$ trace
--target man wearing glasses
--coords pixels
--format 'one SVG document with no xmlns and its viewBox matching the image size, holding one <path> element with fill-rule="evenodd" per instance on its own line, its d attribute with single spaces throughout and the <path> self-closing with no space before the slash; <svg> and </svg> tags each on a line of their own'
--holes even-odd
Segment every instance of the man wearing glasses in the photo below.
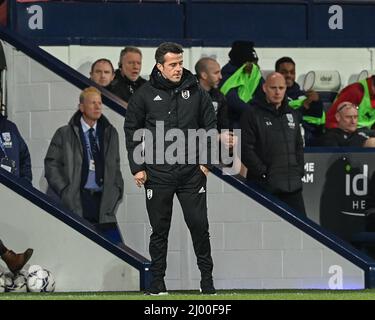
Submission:
<svg viewBox="0 0 375 320">
<path fill-rule="evenodd" d="M 354 104 L 358 106 L 358 127 L 365 127 L 372 128 L 375 123 L 375 76 L 370 77 L 349 85 L 343 89 L 341 91 L 332 105 L 327 112 L 326 119 L 326 128 L 336 128 L 338 125 L 336 118 L 336 112 L 341 104 L 346 101 Z"/>
<path fill-rule="evenodd" d="M 335 114 L 335 118 L 337 122 L 337 128 L 328 129 L 326 133 L 321 137 L 317 143 L 320 146 L 343 147 L 375 147 L 375 131 L 366 128 L 358 128 L 358 106 L 348 101 L 344 101 L 338 105 L 337 110 Z"/>
</svg>

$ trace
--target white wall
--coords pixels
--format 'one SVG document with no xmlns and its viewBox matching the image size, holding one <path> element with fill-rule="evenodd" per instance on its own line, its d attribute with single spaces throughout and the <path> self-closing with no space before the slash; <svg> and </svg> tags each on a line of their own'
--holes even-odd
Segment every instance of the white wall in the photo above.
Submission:
<svg viewBox="0 0 375 320">
<path fill-rule="evenodd" d="M 340 72 L 342 83 L 342 87 L 352 82 L 351 76 L 357 75 L 363 70 L 375 70 L 374 57 L 375 48 L 256 48 L 259 58 L 259 64 L 262 70 L 274 70 L 274 65 L 277 59 L 283 56 L 289 56 L 293 58 L 296 63 L 297 80 L 301 82 L 301 76 L 312 70 L 336 70 Z M 89 75 L 91 63 L 100 58 L 108 58 L 113 64 L 116 70 L 120 52 L 123 47 L 100 47 L 78 46 L 71 46 L 69 47 L 42 47 L 47 51 L 80 72 L 87 76 Z M 223 67 L 228 61 L 228 55 L 230 48 L 193 47 L 184 49 L 184 61 L 185 67 L 194 72 L 194 66 L 201 56 L 214 56 Z M 154 58 L 155 48 L 141 48 L 143 55 L 142 75 L 148 77 L 154 65 Z"/>
<path fill-rule="evenodd" d="M 211 237 L 214 262 L 214 276 L 217 288 L 332 288 L 332 278 L 341 273 L 332 273 L 331 266 L 337 266 L 342 273 L 343 289 L 363 288 L 364 284 L 363 272 L 358 268 L 249 198 L 240 193 L 219 179 L 211 175 L 208 180 L 208 203 Z M 16 122 L 22 134 L 26 139 L 31 151 L 34 176 L 33 185 L 43 191 L 47 188 L 43 174 L 43 160 L 51 138 L 57 128 L 67 123 L 77 106 L 79 90 L 12 48 L 6 45 L 6 55 L 9 67 L 8 78 L 9 97 L 8 106 L 10 118 Z M 127 163 L 123 129 L 123 118 L 111 111 L 106 109 L 105 114 L 116 127 L 120 136 L 121 167 L 125 182 L 125 196 L 117 214 L 118 223 L 127 245 L 147 257 L 150 231 L 146 210 L 143 190 L 135 187 Z M 167 285 L 169 289 L 199 289 L 199 276 L 189 234 L 183 220 L 180 205 L 176 200 L 170 235 L 168 258 Z M 326 58 L 319 59 L 324 49 L 258 49 L 261 63 L 270 68 L 274 61 L 273 56 L 279 57 L 285 54 L 291 54 L 299 64 L 298 70 L 302 72 L 309 70 L 318 61 L 326 67 L 339 66 L 334 49 L 326 49 L 323 55 L 332 57 L 331 65 L 327 63 Z M 120 48 L 98 48 L 73 46 L 69 48 L 47 48 L 51 52 L 75 68 L 103 56 L 108 57 L 116 64 Z M 368 49 L 348 49 L 341 59 L 348 64 L 345 70 L 347 74 L 356 71 L 348 61 L 358 59 L 356 69 L 371 67 Z M 191 68 L 199 57 L 203 54 L 211 55 L 216 54 L 222 64 L 226 62 L 227 49 L 194 48 L 186 51 L 185 57 L 186 65 Z M 143 49 L 144 55 L 143 73 L 146 74 L 152 69 L 154 48 Z M 47 257 L 50 253 L 38 242 L 34 242 L 36 250 Z M 29 232 L 27 244 L 33 244 L 33 236 Z M 61 264 L 61 272 L 69 272 L 66 268 Z M 17 237 L 7 233 L 11 240 Z M 79 262 L 82 258 L 78 253 L 76 258 Z M 54 258 L 49 256 L 51 264 Z M 68 245 L 74 245 L 73 241 Z"/>
<path fill-rule="evenodd" d="M 24 269 L 27 270 L 30 265 L 38 264 L 52 272 L 56 282 L 55 292 L 88 291 L 124 291 L 139 290 L 139 272 L 97 244 L 45 212 L 30 202 L 6 187 L 0 184 L 0 200 L 2 204 L 6 204 L 6 208 L 2 208 L 1 215 L 0 232 L 1 238 L 5 245 L 16 252 L 22 252 L 29 247 L 34 249 L 34 253 Z M 5 270 L 5 265 L 1 259 L 0 269 Z"/>
</svg>

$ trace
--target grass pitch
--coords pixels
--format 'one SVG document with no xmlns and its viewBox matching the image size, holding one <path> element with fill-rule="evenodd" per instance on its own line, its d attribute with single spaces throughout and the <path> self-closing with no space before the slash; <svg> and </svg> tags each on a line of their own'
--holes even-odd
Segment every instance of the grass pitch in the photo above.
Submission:
<svg viewBox="0 0 375 320">
<path fill-rule="evenodd" d="M 217 295 L 202 295 L 195 291 L 170 291 L 168 296 L 147 296 L 140 292 L 85 292 L 63 293 L 0 293 L 0 300 L 375 300 L 375 289 L 367 289 L 365 290 L 219 290 Z"/>
</svg>

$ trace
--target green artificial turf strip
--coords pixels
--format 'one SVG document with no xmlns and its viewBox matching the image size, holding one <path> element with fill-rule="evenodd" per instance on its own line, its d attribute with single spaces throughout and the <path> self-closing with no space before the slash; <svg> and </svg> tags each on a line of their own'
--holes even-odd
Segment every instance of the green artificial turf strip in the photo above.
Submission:
<svg viewBox="0 0 375 320">
<path fill-rule="evenodd" d="M 58 293 L 0 293 L 0 300 L 375 300 L 375 289 L 367 289 L 365 290 L 219 290 L 217 295 L 202 295 L 195 291 L 170 291 L 168 296 L 147 296 L 140 292 L 80 292 Z"/>
</svg>

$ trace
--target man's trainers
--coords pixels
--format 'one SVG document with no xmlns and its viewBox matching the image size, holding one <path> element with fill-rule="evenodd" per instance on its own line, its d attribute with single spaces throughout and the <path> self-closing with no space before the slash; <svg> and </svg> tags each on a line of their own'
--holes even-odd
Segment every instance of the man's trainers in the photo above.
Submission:
<svg viewBox="0 0 375 320">
<path fill-rule="evenodd" d="M 211 279 L 207 280 L 201 280 L 201 286 L 200 291 L 202 294 L 215 295 L 216 295 L 216 290 L 213 284 L 213 280 Z"/>
<path fill-rule="evenodd" d="M 145 293 L 146 295 L 159 296 L 168 295 L 168 293 L 165 284 L 163 280 L 156 280 L 151 282 L 151 286 L 149 290 Z"/>
</svg>

